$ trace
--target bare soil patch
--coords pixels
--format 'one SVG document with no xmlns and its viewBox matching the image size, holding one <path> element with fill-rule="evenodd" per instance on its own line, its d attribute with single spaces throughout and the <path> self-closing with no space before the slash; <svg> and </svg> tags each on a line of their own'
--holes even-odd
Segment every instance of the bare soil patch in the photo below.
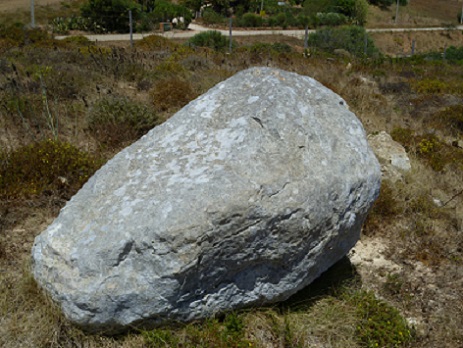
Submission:
<svg viewBox="0 0 463 348">
<path fill-rule="evenodd" d="M 0 12 L 4 11 L 5 12 L 12 12 L 18 10 L 25 10 L 30 8 L 31 2 L 30 0 L 2 0 L 0 3 Z M 54 5 L 59 4 L 67 1 L 57 0 L 35 0 L 34 2 L 35 6 L 41 6 Z M 70 2 L 69 0 L 66 2 Z"/>
<path fill-rule="evenodd" d="M 447 30 L 443 31 L 419 32 L 405 31 L 407 32 L 393 32 L 371 33 L 370 34 L 376 45 L 382 53 L 392 56 L 397 56 L 410 55 L 414 44 L 415 54 L 425 53 L 431 51 L 444 52 L 445 48 L 450 46 L 454 46 L 458 47 L 463 45 L 463 33 L 458 30 Z"/>
</svg>

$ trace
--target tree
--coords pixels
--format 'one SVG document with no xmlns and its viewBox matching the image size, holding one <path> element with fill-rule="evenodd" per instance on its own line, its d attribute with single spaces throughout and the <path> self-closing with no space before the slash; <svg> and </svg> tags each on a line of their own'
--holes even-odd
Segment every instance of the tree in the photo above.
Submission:
<svg viewBox="0 0 463 348">
<path fill-rule="evenodd" d="M 128 14 L 129 10 L 132 11 L 133 20 L 137 19 L 141 11 L 140 5 L 132 0 L 88 0 L 81 8 L 81 13 L 82 17 L 87 18 L 93 22 L 93 23 L 102 27 L 107 31 L 112 32 L 127 32 L 129 29 L 129 21 Z"/>
<path fill-rule="evenodd" d="M 155 0 L 137 0 L 137 3 L 140 4 L 141 10 L 143 12 L 148 12 L 148 13 L 153 11 L 155 4 Z"/>
<path fill-rule="evenodd" d="M 396 3 L 396 0 L 368 0 L 369 3 L 376 6 L 383 8 L 386 8 Z M 399 5 L 404 6 L 408 5 L 408 0 L 399 0 Z"/>
<path fill-rule="evenodd" d="M 369 3 L 376 6 L 383 8 L 386 8 L 390 6 L 394 3 L 395 3 L 395 0 L 369 0 Z"/>
<path fill-rule="evenodd" d="M 310 23 L 315 27 L 317 27 L 319 23 L 319 18 L 316 14 L 330 12 L 334 5 L 335 0 L 305 0 L 303 7 L 303 15 L 310 19 Z"/>
<path fill-rule="evenodd" d="M 180 0 L 179 3 L 187 8 L 188 8 L 194 11 L 195 12 L 199 12 L 201 8 L 205 1 L 203 0 Z"/>
<path fill-rule="evenodd" d="M 361 26 L 365 25 L 367 17 L 368 11 L 368 5 L 367 0 L 355 0 L 354 9 L 352 17 L 353 21 L 354 19 L 354 24 L 361 25 Z"/>
</svg>

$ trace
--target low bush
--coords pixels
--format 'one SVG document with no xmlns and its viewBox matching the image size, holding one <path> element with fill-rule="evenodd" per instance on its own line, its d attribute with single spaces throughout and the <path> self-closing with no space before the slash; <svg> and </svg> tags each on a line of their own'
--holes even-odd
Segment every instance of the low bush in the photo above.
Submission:
<svg viewBox="0 0 463 348">
<path fill-rule="evenodd" d="M 451 61 L 463 61 L 463 47 L 461 47 L 449 46 L 445 52 L 445 59 Z"/>
<path fill-rule="evenodd" d="M 59 45 L 46 31 L 39 28 L 28 28 L 21 23 L 15 23 L 15 24 L 7 26 L 0 24 L 0 40 L 4 40 L 6 45 L 8 43 L 20 47 L 28 45 L 32 45 L 36 47 L 53 47 Z"/>
<path fill-rule="evenodd" d="M 166 111 L 172 109 L 179 109 L 196 97 L 196 94 L 188 81 L 177 78 L 170 78 L 158 81 L 151 90 L 150 93 L 151 98 L 154 108 L 159 111 Z"/>
<path fill-rule="evenodd" d="M 437 136 L 433 134 L 416 135 L 411 130 L 402 128 L 396 128 L 391 133 L 392 138 L 403 145 L 407 152 L 415 153 L 417 157 L 423 161 L 435 171 L 442 171 L 448 165 L 455 164 L 461 167 L 463 160 L 463 151 L 447 144 L 439 140 Z M 447 122 L 455 122 L 452 116 L 448 116 L 453 120 Z M 456 117 L 459 117 L 458 111 L 456 111 Z M 457 110 L 461 109 L 457 105 Z M 454 115 L 451 111 L 449 115 Z M 439 120 L 435 120 L 434 122 L 439 122 Z"/>
<path fill-rule="evenodd" d="M 219 14 L 213 10 L 209 8 L 206 8 L 203 13 L 202 16 L 202 20 L 204 24 L 209 25 L 222 25 L 226 23 L 227 19 L 227 18 Z"/>
<path fill-rule="evenodd" d="M 90 31 L 96 33 L 103 33 L 107 31 L 105 27 L 103 27 L 101 23 L 97 21 L 93 21 L 91 18 L 87 18 L 79 16 L 73 16 L 69 17 L 56 17 L 51 21 L 51 25 L 53 33 L 60 34 L 67 34 L 71 30 Z"/>
<path fill-rule="evenodd" d="M 133 141 L 137 139 L 159 123 L 159 119 L 153 110 L 138 102 L 130 100 L 126 97 L 112 96 L 108 96 L 98 101 L 93 107 L 89 109 L 88 120 L 89 129 L 96 138 L 101 142 L 106 145 L 117 147 Z"/>
<path fill-rule="evenodd" d="M 457 79 L 446 80 L 438 78 L 426 78 L 422 79 L 418 79 L 411 81 L 411 86 L 414 91 L 421 94 L 425 94 L 429 95 L 434 94 L 452 94 L 463 95 L 463 83 L 461 80 Z"/>
<path fill-rule="evenodd" d="M 408 152 L 410 151 L 413 145 L 414 133 L 411 129 L 407 128 L 402 128 L 398 127 L 393 129 L 391 133 L 391 137 L 397 142 L 401 144 L 406 150 Z"/>
<path fill-rule="evenodd" d="M 82 46 L 87 46 L 93 43 L 86 37 L 82 35 L 76 35 L 74 36 L 70 36 L 63 39 L 63 42 L 67 43 L 71 45 Z"/>
<path fill-rule="evenodd" d="M 226 48 L 229 44 L 229 39 L 218 31 L 213 30 L 211 31 L 207 31 L 199 33 L 195 35 L 188 40 L 188 44 L 191 46 L 213 48 L 211 49 L 220 50 Z"/>
<path fill-rule="evenodd" d="M 11 153 L 0 152 L 0 199 L 28 198 L 46 195 L 56 195 L 68 199 L 75 193 L 102 164 L 100 160 L 66 142 L 45 140 L 19 148 Z"/>
<path fill-rule="evenodd" d="M 456 135 L 463 135 L 463 105 L 456 105 L 450 106 L 443 110 L 437 113 L 434 118 L 439 121 L 442 121 L 445 127 L 451 134 Z"/>
<path fill-rule="evenodd" d="M 355 26 L 343 26 L 345 27 L 331 28 L 326 28 L 318 30 L 316 32 L 309 35 L 309 46 L 315 48 L 332 53 L 333 53 L 335 49 L 344 49 L 350 53 L 358 57 L 372 57 L 377 56 L 380 54 L 373 41 L 363 27 Z"/>
<path fill-rule="evenodd" d="M 275 42 L 277 43 L 275 43 L 269 44 L 271 43 L 258 43 L 254 44 L 248 48 L 250 52 L 250 53 L 254 54 L 269 53 L 288 53 L 292 52 L 292 48 L 288 44 Z"/>
<path fill-rule="evenodd" d="M 340 13 L 328 12 L 330 13 L 317 13 L 316 15 L 317 23 L 318 25 L 327 26 L 336 26 L 343 25 L 348 23 L 348 17 Z"/>
<path fill-rule="evenodd" d="M 154 4 L 154 10 L 147 16 L 154 22 L 162 22 L 171 21 L 175 18 L 183 17 L 183 23 L 179 22 L 177 27 L 181 29 L 186 29 L 192 20 L 192 15 L 190 10 L 183 6 L 169 1 L 161 0 L 157 0 Z"/>
<path fill-rule="evenodd" d="M 253 13 L 246 13 L 242 15 L 242 17 L 237 20 L 236 25 L 236 26 L 241 27 L 261 27 L 263 24 L 263 20 L 261 16 Z"/>
<path fill-rule="evenodd" d="M 89 0 L 81 6 L 81 16 L 91 23 L 95 23 L 95 28 L 100 28 L 104 31 L 115 32 L 129 32 L 129 11 L 132 11 L 133 19 L 136 20 L 140 14 L 141 10 L 140 5 L 133 0 Z"/>
<path fill-rule="evenodd" d="M 149 35 L 140 40 L 135 42 L 135 47 L 143 50 L 150 51 L 168 50 L 172 50 L 179 46 L 170 40 L 161 36 L 157 35 Z"/>
<path fill-rule="evenodd" d="M 209 319 L 201 323 L 187 325 L 182 329 L 180 334 L 180 330 L 166 329 L 156 329 L 149 331 L 145 331 L 142 333 L 144 340 L 148 347 L 178 347 L 182 346 L 189 347 L 252 347 L 252 343 L 247 340 L 244 336 L 244 325 L 242 316 L 235 313 L 231 313 L 225 316 L 223 323 L 216 319 Z"/>
<path fill-rule="evenodd" d="M 414 331 L 408 325 L 406 321 L 395 308 L 380 300 L 378 300 L 372 292 L 362 291 L 356 291 L 352 293 L 347 292 L 344 296 L 345 300 L 356 306 L 356 315 L 359 321 L 357 327 L 357 338 L 362 347 L 374 348 L 379 347 L 402 347 L 414 339 Z"/>
</svg>

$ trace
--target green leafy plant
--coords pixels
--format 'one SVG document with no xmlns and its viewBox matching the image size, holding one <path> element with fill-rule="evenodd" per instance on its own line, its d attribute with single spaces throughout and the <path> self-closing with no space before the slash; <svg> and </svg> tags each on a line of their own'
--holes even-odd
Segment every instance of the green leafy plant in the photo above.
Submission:
<svg viewBox="0 0 463 348">
<path fill-rule="evenodd" d="M 179 344 L 179 338 L 175 333 L 170 330 L 166 329 L 162 329 L 155 329 L 148 331 L 142 331 L 142 335 L 146 344 L 150 347 L 155 348 L 159 348 L 164 347 L 168 348 L 173 347 L 177 347 Z"/>
<path fill-rule="evenodd" d="M 68 143 L 49 139 L 18 148 L 12 152 L 0 152 L 0 199 L 11 199 L 23 197 L 32 197 L 55 194 L 67 199 L 79 189 L 100 166 L 103 162 Z"/>
<path fill-rule="evenodd" d="M 438 121 L 442 121 L 444 126 L 448 131 L 454 135 L 463 135 L 463 105 L 456 105 L 450 106 L 443 110 L 437 113 L 434 118 Z"/>
<path fill-rule="evenodd" d="M 246 27 L 260 27 L 263 25 L 263 21 L 262 17 L 256 14 L 252 13 L 245 13 L 239 19 L 236 24 L 237 26 Z"/>
<path fill-rule="evenodd" d="M 292 47 L 286 44 L 282 43 L 256 43 L 249 47 L 249 51 L 254 54 L 267 53 L 288 53 L 292 52 Z"/>
<path fill-rule="evenodd" d="M 140 103 L 131 100 L 125 97 L 115 96 L 107 96 L 98 101 L 90 110 L 87 118 L 90 131 L 104 144 L 115 146 L 119 146 L 137 139 L 160 122 L 154 110 Z"/>
<path fill-rule="evenodd" d="M 206 8 L 203 13 L 202 17 L 202 21 L 207 25 L 221 25 L 225 23 L 227 18 L 223 16 L 213 10 L 209 8 Z"/>
<path fill-rule="evenodd" d="M 332 53 L 336 49 L 343 49 L 356 56 L 361 57 L 365 56 L 369 57 L 378 56 L 379 52 L 374 43 L 363 27 L 355 26 L 343 26 L 345 27 L 331 28 L 326 28 L 318 30 L 316 32 L 309 35 L 309 46 L 315 48 Z"/>
<path fill-rule="evenodd" d="M 149 14 L 149 18 L 155 22 L 161 22 L 172 21 L 173 18 L 183 17 L 184 20 L 183 23 L 178 23 L 178 28 L 185 29 L 187 28 L 192 19 L 191 11 L 184 6 L 169 1 L 161 0 L 155 2 L 154 6 L 154 10 Z"/>
<path fill-rule="evenodd" d="M 391 137 L 396 141 L 400 143 L 405 148 L 407 152 L 410 151 L 413 145 L 414 133 L 411 129 L 407 128 L 402 128 L 398 127 L 393 129 L 391 133 Z"/>
<path fill-rule="evenodd" d="M 207 319 L 200 323 L 192 323 L 188 324 L 182 328 L 160 328 L 148 331 L 143 331 L 142 333 L 145 343 L 150 347 L 156 348 L 165 347 L 222 347 L 227 348 L 252 347 L 252 345 L 244 336 L 244 324 L 241 314 L 233 313 L 226 315 L 222 323 L 216 318 Z"/>
<path fill-rule="evenodd" d="M 361 291 L 348 292 L 344 295 L 344 299 L 356 307 L 356 315 L 358 319 L 357 330 L 357 338 L 359 342 L 363 346 L 370 348 L 383 347 L 402 347 L 414 339 L 414 332 L 408 325 L 406 321 L 395 308 L 392 307 L 385 302 L 377 299 L 373 292 Z"/>
<path fill-rule="evenodd" d="M 88 0 L 81 8 L 81 13 L 82 17 L 87 18 L 91 23 L 96 23 L 95 28 L 99 28 L 103 31 L 116 32 L 129 32 L 129 18 L 128 13 L 132 10 L 133 19 L 136 20 L 140 13 L 141 9 L 139 5 L 134 0 Z"/>
<path fill-rule="evenodd" d="M 228 47 L 229 43 L 229 39 L 218 31 L 213 30 L 211 31 L 207 31 L 199 33 L 195 35 L 188 40 L 188 43 L 190 46 L 205 47 L 211 48 L 215 50 L 220 50 Z"/>
</svg>

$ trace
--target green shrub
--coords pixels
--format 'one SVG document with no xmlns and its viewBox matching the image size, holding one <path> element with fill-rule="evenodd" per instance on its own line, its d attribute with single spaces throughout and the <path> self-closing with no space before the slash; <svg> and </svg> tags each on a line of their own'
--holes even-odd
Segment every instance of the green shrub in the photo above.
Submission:
<svg viewBox="0 0 463 348">
<path fill-rule="evenodd" d="M 34 197 L 44 195 L 58 195 L 67 199 L 77 191 L 100 166 L 102 162 L 87 153 L 80 150 L 68 143 L 50 140 L 46 140 L 22 147 L 10 153 L 0 152 L 0 199 L 9 199 L 27 197 Z"/>
<path fill-rule="evenodd" d="M 203 13 L 202 18 L 203 23 L 207 25 L 220 25 L 225 24 L 227 19 L 213 10 L 209 8 L 206 8 Z"/>
<path fill-rule="evenodd" d="M 0 24 L 0 40 L 2 39 L 9 42 L 15 46 L 19 46 L 32 45 L 38 47 L 52 47 L 57 44 L 48 33 L 48 32 L 39 28 L 28 28 L 21 23 L 15 23 L 15 24 L 7 26 Z"/>
<path fill-rule="evenodd" d="M 154 22 L 161 22 L 172 21 L 173 18 L 180 17 L 184 17 L 184 23 L 179 23 L 179 28 L 183 29 L 187 28 L 192 19 L 191 11 L 184 6 L 173 3 L 169 1 L 162 0 L 160 1 L 156 1 L 154 6 L 154 10 L 149 14 L 149 18 Z"/>
<path fill-rule="evenodd" d="M 411 149 L 413 144 L 414 135 L 414 133 L 411 129 L 407 128 L 402 128 L 398 127 L 393 129 L 391 133 L 391 137 L 397 142 L 401 144 L 406 150 L 408 153 Z"/>
<path fill-rule="evenodd" d="M 413 340 L 414 336 L 414 332 L 408 325 L 406 321 L 395 308 L 380 300 L 378 300 L 372 292 L 362 291 L 356 291 L 353 293 L 348 293 L 344 296 L 345 300 L 355 305 L 356 309 L 356 315 L 359 321 L 357 327 L 357 338 L 362 347 L 374 348 L 379 347 L 402 347 Z"/>
<path fill-rule="evenodd" d="M 207 47 L 212 48 L 216 50 L 220 50 L 228 47 L 229 43 L 229 39 L 218 31 L 205 31 L 195 35 L 189 39 L 188 44 L 192 46 L 203 47 Z"/>
<path fill-rule="evenodd" d="M 285 43 L 280 43 L 276 42 L 278 43 L 256 43 L 249 47 L 249 51 L 253 54 L 270 53 L 274 52 L 275 53 L 288 53 L 292 52 L 292 47 L 289 45 Z"/>
<path fill-rule="evenodd" d="M 141 332 L 147 346 L 151 348 L 170 347 L 231 347 L 252 347 L 251 343 L 244 337 L 244 325 L 242 317 L 234 312 L 225 316 L 223 323 L 216 319 L 208 319 L 200 323 L 187 324 L 183 329 L 157 329 Z"/>
<path fill-rule="evenodd" d="M 415 153 L 419 158 L 436 171 L 442 171 L 447 165 L 456 164 L 461 167 L 463 160 L 463 151 L 447 144 L 439 140 L 435 134 L 415 135 L 410 129 L 396 128 L 391 133 L 392 138 L 403 145 L 407 152 Z M 441 117 L 445 120 L 440 120 L 438 116 L 434 117 L 433 123 L 436 124 L 439 122 L 448 122 L 448 128 L 459 124 L 460 112 L 463 107 L 456 105 L 458 106 L 451 107 L 443 111 Z M 448 117 L 447 121 L 444 117 Z"/>
<path fill-rule="evenodd" d="M 366 19 L 368 8 L 368 4 L 366 0 L 336 0 L 336 12 L 340 13 L 350 18 L 353 24 L 359 25 L 363 25 L 366 23 Z"/>
<path fill-rule="evenodd" d="M 370 4 L 384 8 L 388 7 L 394 4 L 396 4 L 396 1 L 394 0 L 368 0 L 368 1 Z M 399 0 L 399 5 L 404 6 L 408 5 L 408 0 Z"/>
<path fill-rule="evenodd" d="M 439 79 L 424 79 L 422 80 L 414 81 L 412 84 L 412 88 L 417 92 L 423 94 L 432 94 L 443 93 L 447 91 L 448 91 L 449 87 L 448 83 Z"/>
<path fill-rule="evenodd" d="M 458 48 L 454 46 L 451 46 L 447 48 L 445 58 L 450 61 L 462 61 L 463 59 L 463 47 L 458 47 Z"/>
<path fill-rule="evenodd" d="M 326 28 L 318 30 L 316 32 L 309 35 L 309 46 L 323 50 L 332 53 L 336 49 L 344 49 L 354 55 L 360 57 L 365 56 L 370 57 L 379 55 L 379 51 L 375 46 L 373 41 L 363 27 L 355 26 L 343 26 L 345 27 L 333 28 Z"/>
<path fill-rule="evenodd" d="M 63 39 L 63 42 L 73 45 L 80 46 L 87 46 L 93 43 L 86 37 L 82 35 L 77 35 L 75 36 L 70 36 Z"/>
<path fill-rule="evenodd" d="M 166 329 L 154 329 L 150 331 L 143 331 L 142 334 L 144 340 L 148 347 L 158 348 L 163 347 L 175 347 L 179 346 L 179 339 L 178 335 L 174 332 L 170 330 Z"/>
<path fill-rule="evenodd" d="M 272 18 L 274 18 L 274 22 L 276 26 L 285 27 L 286 25 L 286 17 L 285 13 L 281 12 L 279 13 Z"/>
<path fill-rule="evenodd" d="M 448 107 L 444 110 L 440 112 L 435 115 L 435 119 L 442 121 L 446 127 L 451 133 L 455 135 L 459 135 L 463 134 L 463 105 L 458 104 Z"/>
<path fill-rule="evenodd" d="M 139 102 L 133 101 L 125 97 L 109 96 L 100 100 L 89 110 L 88 119 L 89 128 L 98 140 L 104 144 L 114 146 L 123 145 L 127 142 L 135 140 L 159 123 L 159 119 L 153 110 L 147 107 Z"/>
<path fill-rule="evenodd" d="M 317 21 L 319 25 L 330 26 L 337 26 L 345 24 L 349 23 L 348 22 L 348 17 L 343 14 L 339 13 L 336 13 L 331 12 L 327 13 L 317 13 L 316 15 Z"/>
<path fill-rule="evenodd" d="M 102 31 L 117 32 L 129 32 L 129 10 L 132 11 L 133 20 L 137 20 L 141 10 L 140 6 L 133 0 L 88 0 L 81 8 L 81 15 L 90 22 L 95 24 L 94 28 L 101 28 Z"/>
<path fill-rule="evenodd" d="M 90 31 L 98 33 L 102 33 L 106 31 L 100 22 L 96 22 L 91 18 L 87 18 L 79 16 L 72 16 L 70 17 L 56 17 L 51 21 L 52 31 L 58 34 L 67 34 L 71 30 Z"/>
<path fill-rule="evenodd" d="M 256 14 L 252 13 L 245 13 L 237 22 L 237 26 L 244 27 L 260 27 L 264 24 L 263 23 L 262 17 Z"/>
</svg>

